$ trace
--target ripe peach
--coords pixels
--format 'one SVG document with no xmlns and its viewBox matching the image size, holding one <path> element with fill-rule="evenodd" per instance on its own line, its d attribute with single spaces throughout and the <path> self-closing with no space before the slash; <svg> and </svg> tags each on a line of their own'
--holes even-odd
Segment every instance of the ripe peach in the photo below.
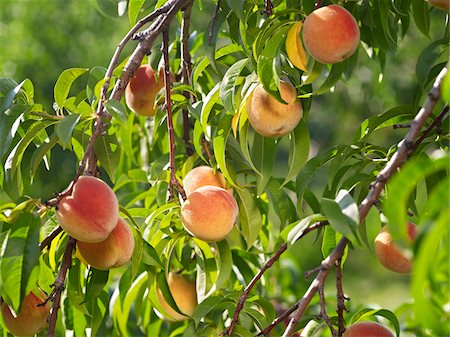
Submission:
<svg viewBox="0 0 450 337">
<path fill-rule="evenodd" d="M 388 231 L 386 227 L 384 227 L 375 238 L 375 252 L 378 259 L 386 268 L 392 271 L 400 273 L 410 273 L 412 269 L 412 261 L 410 256 L 403 251 L 394 243 L 391 235 Z M 415 239 L 417 230 L 415 224 L 408 222 L 408 236 L 412 243 Z"/>
<path fill-rule="evenodd" d="M 261 84 L 257 86 L 247 100 L 247 112 L 250 123 L 255 130 L 260 134 L 267 137 L 281 137 L 287 134 L 295 128 L 303 115 L 303 111 L 301 103 L 297 98 L 297 92 L 294 86 L 285 81 L 280 81 L 280 96 L 287 104 L 282 103 L 278 101 L 265 90 Z"/>
<path fill-rule="evenodd" d="M 342 337 L 394 337 L 390 330 L 378 323 L 369 321 L 363 321 L 355 323 L 345 330 Z"/>
<path fill-rule="evenodd" d="M 191 282 L 178 274 L 171 272 L 169 272 L 167 281 L 170 292 L 178 308 L 184 315 L 180 314 L 170 306 L 164 298 L 160 289 L 157 289 L 157 296 L 160 303 L 163 308 L 169 316 L 164 316 L 165 319 L 169 321 L 180 321 L 185 320 L 192 316 L 197 306 L 197 301 L 196 286 L 194 282 Z"/>
<path fill-rule="evenodd" d="M 216 171 L 212 168 L 208 166 L 198 166 L 189 171 L 185 176 L 182 181 L 184 190 L 187 197 L 195 190 L 200 187 L 209 185 L 224 188 L 226 188 L 226 181 L 222 173 Z"/>
<path fill-rule="evenodd" d="M 303 30 L 303 39 L 305 47 L 313 58 L 322 63 L 328 64 L 332 64 L 340 62 L 351 56 L 355 52 L 358 47 L 360 39 L 360 33 L 358 25 L 352 14 L 342 7 L 338 5 L 329 5 L 315 10 L 305 18 Z"/>
<path fill-rule="evenodd" d="M 48 325 L 47 320 L 51 307 L 51 302 L 47 302 L 45 306 L 36 306 L 42 303 L 47 297 L 45 293 L 39 290 L 38 294 L 31 292 L 24 297 L 19 313 L 15 316 L 5 301 L 1 305 L 1 311 L 3 318 L 5 324 L 10 333 L 16 336 L 23 336 L 21 337 L 33 336 L 43 330 Z"/>
<path fill-rule="evenodd" d="M 105 240 L 117 224 L 119 207 L 117 198 L 112 189 L 104 182 L 96 177 L 88 176 L 81 176 L 75 184 L 71 196 L 67 196 L 61 199 L 58 205 L 56 215 L 61 227 L 71 236 L 80 241 L 87 242 L 99 242 Z"/>
<path fill-rule="evenodd" d="M 125 100 L 128 107 L 135 113 L 145 116 L 154 116 L 156 111 L 155 102 L 155 98 L 157 94 L 164 85 L 162 68 L 157 79 L 156 77 L 156 73 L 149 64 L 144 65 L 140 66 L 128 84 L 125 91 Z"/>
<path fill-rule="evenodd" d="M 119 218 L 116 226 L 108 237 L 104 241 L 93 243 L 77 241 L 77 252 L 81 260 L 95 268 L 101 270 L 106 270 L 124 265 L 131 259 L 134 248 L 134 238 L 131 230 L 125 219 Z"/>
<path fill-rule="evenodd" d="M 450 9 L 450 0 L 427 0 L 431 5 L 437 8 L 438 8 L 449 11 L 448 10 Z"/>
<path fill-rule="evenodd" d="M 234 226 L 238 213 L 238 206 L 236 201 L 232 195 L 224 189 L 216 186 L 202 186 L 191 193 L 182 206 L 181 211 L 181 219 L 186 230 L 193 236 L 205 241 L 212 242 L 221 240 L 227 236 Z"/>
</svg>

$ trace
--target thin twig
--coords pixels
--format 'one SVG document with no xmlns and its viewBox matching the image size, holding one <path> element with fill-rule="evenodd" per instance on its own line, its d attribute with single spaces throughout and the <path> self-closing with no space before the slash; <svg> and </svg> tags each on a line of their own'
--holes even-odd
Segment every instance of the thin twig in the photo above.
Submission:
<svg viewBox="0 0 450 337">
<path fill-rule="evenodd" d="M 318 286 L 318 290 L 320 305 L 320 315 L 321 319 L 323 319 L 329 328 L 333 337 L 339 337 L 336 335 L 337 333 L 332 324 L 330 318 L 327 313 L 326 308 L 325 296 L 324 291 L 324 284 L 319 284 Z"/>
<path fill-rule="evenodd" d="M 178 192 L 181 196 L 183 200 L 186 200 L 186 195 L 183 188 L 178 180 L 176 176 L 175 158 L 176 150 L 176 146 L 175 142 L 173 121 L 171 101 L 170 97 L 171 91 L 170 69 L 169 66 L 169 54 L 168 50 L 169 44 L 169 40 L 168 29 L 162 32 L 163 37 L 162 50 L 164 62 L 164 70 L 165 92 L 165 104 L 167 116 L 167 123 L 169 140 L 170 148 L 169 168 L 170 172 L 169 193 L 168 200 L 174 198 L 174 188 L 176 188 Z"/>
<path fill-rule="evenodd" d="M 189 47 L 189 31 L 192 7 L 191 4 L 184 9 L 183 14 L 183 18 L 181 26 L 181 68 L 182 82 L 187 85 L 191 85 L 191 76 L 192 70 L 191 57 Z M 187 108 L 182 109 L 183 123 L 183 138 L 185 143 L 186 153 L 190 157 L 194 152 L 190 139 L 190 126 L 189 113 Z M 193 95 L 188 91 L 184 91 L 183 94 L 190 103 L 194 101 Z"/>
<path fill-rule="evenodd" d="M 447 104 L 442 111 L 433 122 L 422 134 L 419 139 L 415 142 L 413 150 L 414 149 L 416 149 L 418 145 L 420 145 L 423 141 L 431 132 L 431 131 L 439 125 L 440 125 L 443 119 L 449 111 L 449 107 Z"/>
<path fill-rule="evenodd" d="M 221 0 L 218 0 L 216 5 L 214 13 L 212 18 L 211 21 L 208 34 L 208 44 L 211 45 L 213 36 L 214 26 L 215 26 L 220 8 Z"/>
<path fill-rule="evenodd" d="M 410 128 L 407 134 L 394 154 L 386 165 L 377 176 L 366 197 L 359 206 L 359 223 L 363 222 L 371 208 L 378 199 L 387 182 L 398 169 L 402 166 L 416 146 L 416 141 L 423 126 L 431 114 L 437 102 L 441 96 L 440 91 L 440 85 L 448 69 L 443 68 L 436 79 L 425 103 L 413 120 Z M 319 285 L 323 283 L 328 274 L 329 270 L 325 268 L 321 270 L 313 281 L 305 294 L 299 302 L 299 308 L 295 313 L 282 337 L 289 337 L 294 333 L 297 325 L 314 295 L 318 290 Z M 342 257 L 345 249 L 349 242 L 347 238 L 343 237 L 330 254 L 322 263 L 322 265 L 327 265 L 335 262 Z"/>
<path fill-rule="evenodd" d="M 228 329 L 227 334 L 230 337 L 231 337 L 234 331 L 235 326 L 238 321 L 240 312 L 241 312 L 248 297 L 250 292 L 263 275 L 275 262 L 279 260 L 280 256 L 286 251 L 288 247 L 288 243 L 283 243 L 271 258 L 267 260 L 263 267 L 262 267 L 245 288 L 239 299 L 238 303 L 235 310 L 233 319 Z M 311 232 L 328 224 L 328 222 L 317 222 L 306 228 L 299 238 L 299 239 Z"/>
<path fill-rule="evenodd" d="M 343 288 L 342 277 L 343 277 L 342 272 L 342 259 L 340 258 L 335 262 L 336 270 L 336 292 L 337 304 L 338 326 L 338 336 L 342 336 L 342 335 L 345 330 L 344 311 L 348 311 L 345 306 L 345 301 L 349 299 L 344 294 Z"/>
<path fill-rule="evenodd" d="M 269 325 L 258 333 L 255 337 L 264 336 L 268 336 L 271 330 L 272 330 L 279 324 L 288 318 L 294 311 L 298 309 L 298 302 L 297 302 L 284 312 L 273 320 L 270 325 Z"/>
<path fill-rule="evenodd" d="M 39 244 L 39 247 L 41 251 L 50 245 L 54 238 L 60 234 L 63 230 L 60 226 L 58 226 Z"/>
<path fill-rule="evenodd" d="M 75 238 L 69 237 L 67 242 L 59 271 L 56 279 L 53 285 L 54 289 L 53 290 L 46 301 L 41 305 L 45 305 L 48 300 L 52 300 L 52 306 L 49 318 L 49 322 L 48 331 L 47 337 L 54 337 L 55 335 L 56 326 L 58 313 L 60 306 L 61 295 L 64 289 L 65 280 L 67 272 L 71 265 L 72 259 L 72 253 L 75 248 L 76 242 Z"/>
</svg>

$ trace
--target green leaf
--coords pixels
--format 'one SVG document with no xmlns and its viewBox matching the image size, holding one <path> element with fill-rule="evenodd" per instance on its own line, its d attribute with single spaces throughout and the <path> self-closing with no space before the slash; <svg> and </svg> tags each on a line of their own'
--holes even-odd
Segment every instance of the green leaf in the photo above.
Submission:
<svg viewBox="0 0 450 337">
<path fill-rule="evenodd" d="M 416 25 L 420 32 L 424 34 L 427 37 L 429 37 L 430 24 L 430 20 L 429 9 L 427 2 L 420 0 L 412 0 L 412 8 L 414 20 Z"/>
<path fill-rule="evenodd" d="M 33 179 L 35 173 L 44 157 L 45 157 L 58 142 L 58 137 L 56 133 L 52 133 L 50 137 L 34 151 L 34 152 L 31 159 L 30 172 L 31 179 Z"/>
<path fill-rule="evenodd" d="M 129 21 L 131 26 L 134 26 L 136 22 L 138 16 L 145 2 L 145 0 L 130 0 L 128 4 L 128 15 Z"/>
<path fill-rule="evenodd" d="M 106 100 L 104 104 L 105 108 L 106 108 L 108 113 L 120 123 L 122 127 L 126 127 L 128 122 L 128 117 L 126 111 L 124 107 L 119 101 L 115 100 Z"/>
<path fill-rule="evenodd" d="M 67 148 L 67 146 L 71 143 L 71 139 L 73 132 L 79 121 L 82 115 L 76 114 L 65 115 L 64 117 L 55 127 L 55 132 L 57 135 L 60 141 L 60 143 L 63 148 Z"/>
<path fill-rule="evenodd" d="M 109 270 L 104 271 L 95 269 L 91 267 L 89 270 L 88 281 L 86 286 L 85 301 L 87 302 L 93 300 L 98 296 L 99 296 L 102 291 L 107 283 L 109 275 Z"/>
<path fill-rule="evenodd" d="M 281 238 L 286 238 L 286 241 L 291 245 L 297 242 L 302 236 L 307 228 L 316 223 L 321 221 L 325 221 L 327 219 L 321 214 L 312 214 L 300 220 L 295 222 L 287 227 L 283 231 L 280 235 Z"/>
<path fill-rule="evenodd" d="M 39 237 L 40 221 L 39 217 L 31 213 L 25 212 L 19 215 L 14 221 L 10 230 L 3 244 L 0 265 L 0 281 L 2 297 L 6 298 L 15 311 L 18 311 L 20 304 L 28 289 L 28 285 L 33 288 L 37 280 L 32 280 L 33 270 L 39 263 L 39 257 L 40 253 L 39 246 Z"/>
<path fill-rule="evenodd" d="M 318 89 L 313 92 L 313 94 L 318 95 L 322 94 L 328 91 L 333 87 L 334 87 L 341 77 L 345 69 L 345 62 L 338 62 L 340 63 L 333 64 L 329 73 L 326 79 Z"/>
<path fill-rule="evenodd" d="M 119 166 L 121 149 L 116 136 L 113 133 L 112 135 L 100 136 L 96 139 L 94 146 L 94 150 L 98 160 L 107 173 L 112 182 L 116 181 L 115 180 L 115 175 L 116 171 Z"/>
<path fill-rule="evenodd" d="M 241 232 L 247 244 L 248 249 L 253 246 L 259 235 L 262 227 L 262 219 L 261 214 L 256 204 L 255 199 L 249 190 L 246 189 L 236 190 L 239 197 L 238 199 L 239 211 L 239 223 L 241 228 Z"/>
<path fill-rule="evenodd" d="M 306 124 L 305 120 L 301 119 L 299 123 L 295 129 L 290 133 L 290 137 L 291 145 L 289 149 L 289 171 L 282 185 L 283 187 L 291 180 L 295 178 L 308 159 L 310 147 L 310 140 L 309 131 Z"/>
<path fill-rule="evenodd" d="M 335 200 L 324 198 L 322 200 L 322 208 L 332 227 L 339 233 L 345 236 L 355 244 L 358 243 L 357 232 L 357 228 L 359 221 L 359 214 L 357 205 L 347 190 L 340 190 Z"/>
<path fill-rule="evenodd" d="M 80 76 L 89 70 L 85 68 L 70 68 L 72 69 L 67 69 L 62 72 L 58 78 L 54 88 L 54 97 L 55 101 L 59 108 L 59 110 L 63 108 L 69 94 L 70 89 L 74 81 Z"/>
<path fill-rule="evenodd" d="M 218 253 L 214 255 L 217 267 L 217 271 L 218 275 L 209 291 L 206 295 L 206 297 L 211 296 L 214 292 L 218 290 L 229 280 L 232 270 L 232 266 L 233 264 L 231 250 L 226 240 L 222 240 L 213 244 L 217 250 Z"/>
<path fill-rule="evenodd" d="M 215 158 L 219 167 L 221 171 L 224 175 L 226 179 L 231 185 L 237 189 L 239 188 L 234 181 L 231 176 L 227 167 L 226 158 L 226 149 L 227 139 L 230 133 L 232 116 L 227 114 L 220 119 L 218 127 L 217 132 L 213 140 L 213 146 Z"/>
<path fill-rule="evenodd" d="M 218 83 L 208 94 L 204 100 L 203 99 L 203 103 L 201 113 L 201 124 L 205 135 L 208 135 L 208 131 L 207 129 L 209 116 L 213 107 L 216 103 L 221 103 L 220 100 L 219 96 L 220 92 L 220 83 Z"/>
<path fill-rule="evenodd" d="M 240 74 L 248 63 L 250 59 L 246 58 L 238 61 L 232 65 L 228 69 L 223 77 L 220 88 L 220 98 L 224 107 L 230 112 L 233 113 L 236 111 L 234 99 L 235 95 L 235 87 Z"/>
<path fill-rule="evenodd" d="M 19 84 L 17 84 L 14 80 L 10 79 L 1 79 L 0 88 L 1 92 L 4 96 L 3 99 L 0 95 L 1 100 L 0 109 L 0 114 L 2 114 L 13 104 L 14 100 L 19 92 L 25 81 L 23 81 Z"/>
<path fill-rule="evenodd" d="M 257 196 L 261 195 L 266 187 L 272 175 L 273 167 L 275 159 L 276 147 L 277 143 L 275 139 L 271 138 L 264 137 L 256 133 L 255 132 L 254 139 L 254 143 L 252 147 L 254 160 L 253 161 L 259 172 L 256 176 Z"/>
</svg>

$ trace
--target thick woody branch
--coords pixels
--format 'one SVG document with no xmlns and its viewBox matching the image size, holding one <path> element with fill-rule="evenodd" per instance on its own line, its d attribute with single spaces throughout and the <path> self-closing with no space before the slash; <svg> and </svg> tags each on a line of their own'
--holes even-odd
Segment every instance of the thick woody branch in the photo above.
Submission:
<svg viewBox="0 0 450 337">
<path fill-rule="evenodd" d="M 430 116 L 441 95 L 440 92 L 440 85 L 447 71 L 445 67 L 437 77 L 425 103 L 411 123 L 409 131 L 392 157 L 386 165 L 377 176 L 368 194 L 359 206 L 359 213 L 360 223 L 363 222 L 371 208 L 377 201 L 387 182 L 392 176 L 403 164 L 416 147 L 418 137 L 426 121 Z M 341 258 L 348 243 L 348 239 L 344 237 L 339 242 L 332 252 L 322 263 L 322 268 L 311 284 L 304 296 L 298 301 L 298 309 L 295 313 L 282 337 L 288 337 L 293 335 L 297 325 L 313 297 L 325 280 L 329 272 L 329 268 Z"/>
</svg>

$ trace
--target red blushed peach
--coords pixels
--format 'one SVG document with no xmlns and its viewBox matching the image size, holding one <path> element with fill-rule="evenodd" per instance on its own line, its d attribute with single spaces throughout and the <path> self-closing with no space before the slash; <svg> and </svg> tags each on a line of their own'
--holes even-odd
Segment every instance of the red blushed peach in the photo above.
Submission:
<svg viewBox="0 0 450 337">
<path fill-rule="evenodd" d="M 238 213 L 238 206 L 236 201 L 232 195 L 224 189 L 216 186 L 202 186 L 191 193 L 182 206 L 181 211 L 181 219 L 186 230 L 193 236 L 202 240 L 210 242 L 219 241 L 226 237 L 235 224 Z"/>
<path fill-rule="evenodd" d="M 303 28 L 303 41 L 306 48 L 310 55 L 319 62 L 327 64 L 332 64 L 340 62 L 351 56 L 355 52 L 358 47 L 360 39 L 360 33 L 358 25 L 352 14 L 342 7 L 338 5 L 329 5 L 315 10 L 306 17 Z"/>
<path fill-rule="evenodd" d="M 119 207 L 117 198 L 113 191 L 108 184 L 97 178 L 90 176 L 81 176 L 75 184 L 71 195 L 61 199 L 58 205 L 56 215 L 61 227 L 71 236 L 80 241 L 87 242 L 99 242 L 105 240 L 117 224 Z"/>
<path fill-rule="evenodd" d="M 382 325 L 378 323 L 369 321 L 359 322 L 355 323 L 348 328 L 341 337 L 394 337 L 391 331 Z"/>
<path fill-rule="evenodd" d="M 51 302 L 47 302 L 44 306 L 36 306 L 42 303 L 47 297 L 45 293 L 39 290 L 38 295 L 32 292 L 25 296 L 22 303 L 20 311 L 17 315 L 13 315 L 8 305 L 4 301 L 1 306 L 1 311 L 5 325 L 11 334 L 24 337 L 33 336 L 48 326 L 47 319 L 49 315 L 51 307 Z"/>
<path fill-rule="evenodd" d="M 200 187 L 209 185 L 224 188 L 226 188 L 226 182 L 224 177 L 222 173 L 216 171 L 212 168 L 208 166 L 198 166 L 189 171 L 186 175 L 183 180 L 183 187 L 187 197 L 195 190 Z"/>
<path fill-rule="evenodd" d="M 394 242 L 392 236 L 385 226 L 376 237 L 375 240 L 375 252 L 378 259 L 384 267 L 392 271 L 400 273 L 410 273 L 412 269 L 412 260 L 411 256 L 404 251 L 399 248 Z M 408 224 L 408 236 L 411 242 L 415 241 L 417 230 L 416 225 L 410 222 Z"/>
<path fill-rule="evenodd" d="M 154 116 L 156 111 L 155 100 L 157 94 L 164 85 L 163 73 L 161 69 L 158 79 L 156 73 L 150 65 L 146 64 L 139 67 L 127 86 L 125 92 L 125 100 L 128 107 L 135 113 L 145 116 Z"/>
<path fill-rule="evenodd" d="M 182 276 L 172 272 L 169 272 L 167 281 L 170 292 L 178 308 L 184 315 L 180 314 L 170 306 L 164 298 L 160 289 L 157 289 L 157 294 L 159 302 L 167 314 L 163 318 L 169 321 L 180 321 L 185 320 L 192 316 L 197 306 L 197 299 L 196 286 L 194 282 L 191 282 Z"/>
<path fill-rule="evenodd" d="M 124 265 L 131 259 L 134 249 L 134 238 L 131 230 L 125 219 L 119 218 L 116 226 L 106 240 L 95 243 L 91 243 L 79 241 L 77 243 L 77 253 L 82 261 L 99 270 L 106 270 Z"/>
<path fill-rule="evenodd" d="M 275 97 L 266 92 L 261 84 L 256 87 L 248 98 L 246 105 L 248 117 L 250 123 L 256 132 L 266 137 L 281 137 L 287 134 L 295 128 L 303 115 L 301 102 L 297 98 L 297 91 L 293 85 L 285 81 L 280 81 L 280 96 L 287 104 L 277 101 Z"/>
</svg>

